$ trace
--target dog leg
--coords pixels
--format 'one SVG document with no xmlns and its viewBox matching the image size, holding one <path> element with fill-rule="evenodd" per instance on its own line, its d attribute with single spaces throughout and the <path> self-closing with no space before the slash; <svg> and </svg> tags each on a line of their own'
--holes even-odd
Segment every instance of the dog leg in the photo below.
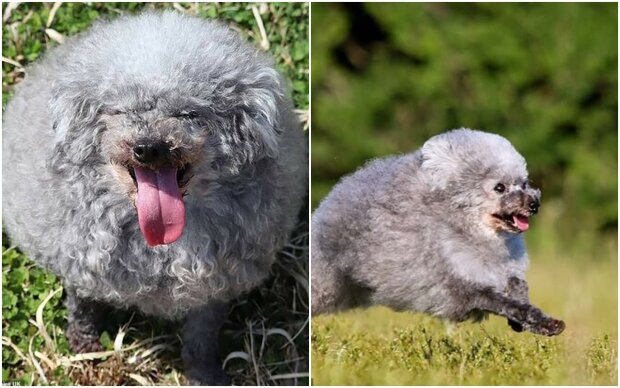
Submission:
<svg viewBox="0 0 620 388">
<path fill-rule="evenodd" d="M 519 325 L 522 329 L 534 333 L 549 336 L 559 335 L 565 328 L 565 322 L 552 318 L 546 315 L 539 309 L 526 302 L 519 301 L 505 296 L 489 288 L 470 290 L 468 296 L 470 303 L 473 303 L 474 308 L 493 313 L 505 317 Z"/>
<path fill-rule="evenodd" d="M 505 290 L 505 292 L 508 297 L 524 303 L 529 303 L 529 297 L 528 293 L 529 289 L 526 280 L 515 277 L 511 277 L 509 280 Z M 522 332 L 523 328 L 521 324 L 513 320 L 508 319 L 508 323 L 513 330 L 517 332 Z"/>
<path fill-rule="evenodd" d="M 312 314 L 317 315 L 336 311 L 342 307 L 343 293 L 341 286 L 342 283 L 338 283 L 337 276 L 332 272 L 319 274 L 313 271 L 312 276 Z M 313 269 L 319 266 L 314 266 Z"/>
<path fill-rule="evenodd" d="M 509 298 L 525 303 L 529 302 L 529 297 L 528 293 L 529 289 L 526 281 L 522 279 L 515 277 L 510 277 L 507 286 L 505 290 L 506 293 Z"/>
<path fill-rule="evenodd" d="M 68 310 L 68 323 L 65 333 L 72 351 L 76 353 L 82 353 L 100 351 L 103 349 L 99 341 L 100 327 L 102 321 L 108 308 L 102 303 L 91 300 L 78 297 L 74 290 L 66 287 L 66 297 L 65 304 Z"/>
<path fill-rule="evenodd" d="M 183 337 L 182 358 L 185 369 L 185 375 L 188 381 L 188 385 L 230 385 L 231 381 L 228 375 L 223 371 L 219 353 L 219 336 L 221 327 L 226 319 L 228 312 L 228 303 L 214 301 L 206 306 L 188 313 L 183 329 Z"/>
<path fill-rule="evenodd" d="M 334 263 L 330 262 L 323 257 L 322 251 L 317 243 L 313 248 L 311 263 L 311 276 L 312 315 L 314 316 L 327 313 L 331 313 L 349 308 L 355 307 L 354 302 L 351 297 L 353 292 L 346 279 L 342 276 Z"/>
</svg>

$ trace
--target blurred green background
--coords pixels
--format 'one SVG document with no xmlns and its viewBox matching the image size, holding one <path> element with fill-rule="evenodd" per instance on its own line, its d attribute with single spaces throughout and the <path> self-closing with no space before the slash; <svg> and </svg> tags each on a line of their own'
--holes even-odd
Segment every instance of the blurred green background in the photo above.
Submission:
<svg viewBox="0 0 620 388">
<path fill-rule="evenodd" d="M 314 385 L 393 385 L 444 384 L 617 385 L 617 279 L 618 150 L 617 3 L 511 3 L 495 4 L 389 3 L 337 4 L 313 3 L 312 8 L 312 114 L 312 205 L 314 209 L 339 179 L 373 158 L 416 150 L 431 136 L 453 128 L 468 127 L 497 133 L 509 139 L 526 159 L 533 184 L 543 189 L 542 207 L 526 236 L 531 264 L 528 276 L 532 302 L 551 315 L 563 319 L 568 327 L 562 335 L 552 338 L 513 333 L 504 320 L 494 317 L 481 324 L 464 323 L 448 336 L 440 321 L 415 313 L 395 313 L 382 307 L 317 317 L 312 320 L 312 370 Z"/>
<path fill-rule="evenodd" d="M 368 3 L 364 4 L 312 4 L 312 202 L 314 209 L 341 176 L 355 170 L 368 159 L 388 154 L 414 151 L 433 135 L 453 128 L 468 127 L 498 133 L 508 138 L 527 159 L 532 180 L 543 190 L 543 217 L 552 218 L 553 229 L 570 240 L 617 233 L 617 4 L 481 4 L 392 4 Z"/>
</svg>

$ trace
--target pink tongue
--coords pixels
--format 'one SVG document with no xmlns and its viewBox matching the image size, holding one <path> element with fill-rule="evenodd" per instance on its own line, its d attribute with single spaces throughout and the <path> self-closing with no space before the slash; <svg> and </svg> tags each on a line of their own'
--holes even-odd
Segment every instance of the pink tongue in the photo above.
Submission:
<svg viewBox="0 0 620 388">
<path fill-rule="evenodd" d="M 185 207 L 178 186 L 175 168 L 163 168 L 156 171 L 135 166 L 134 170 L 138 186 L 138 191 L 136 203 L 140 228 L 149 246 L 172 243 L 180 237 L 183 231 L 185 223 Z"/>
<path fill-rule="evenodd" d="M 529 220 L 527 216 L 517 215 L 513 215 L 513 220 L 518 229 L 522 231 L 526 231 L 529 227 Z"/>
</svg>

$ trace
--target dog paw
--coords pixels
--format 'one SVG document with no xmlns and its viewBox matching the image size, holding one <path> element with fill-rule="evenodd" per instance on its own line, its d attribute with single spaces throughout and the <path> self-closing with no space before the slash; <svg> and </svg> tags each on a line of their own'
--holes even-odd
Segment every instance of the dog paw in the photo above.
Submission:
<svg viewBox="0 0 620 388">
<path fill-rule="evenodd" d="M 87 329 L 74 322 L 68 325 L 65 333 L 71 350 L 75 353 L 86 353 L 102 351 L 103 348 L 99 341 L 99 337 L 96 332 Z"/>
<path fill-rule="evenodd" d="M 541 325 L 542 332 L 541 334 L 549 336 L 553 336 L 561 334 L 564 330 L 566 326 L 562 320 L 558 320 L 553 318 L 549 318 L 548 320 Z"/>
<path fill-rule="evenodd" d="M 187 380 L 187 386 L 231 386 L 231 380 L 229 376 L 221 369 L 217 369 L 213 368 L 208 370 L 193 369 L 186 371 L 185 375 Z"/>
<path fill-rule="evenodd" d="M 561 334 L 564 330 L 566 326 L 562 320 L 558 320 L 553 318 L 548 317 L 537 324 L 526 327 L 527 330 L 537 334 L 548 336 L 553 336 Z"/>
</svg>

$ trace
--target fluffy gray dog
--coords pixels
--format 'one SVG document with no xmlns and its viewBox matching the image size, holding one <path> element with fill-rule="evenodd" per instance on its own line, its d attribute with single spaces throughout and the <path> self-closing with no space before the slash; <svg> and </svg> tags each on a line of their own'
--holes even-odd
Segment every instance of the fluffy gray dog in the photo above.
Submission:
<svg viewBox="0 0 620 388">
<path fill-rule="evenodd" d="M 307 186 L 307 157 L 305 143 L 283 81 L 270 60 L 223 25 L 166 11 L 122 18 L 94 26 L 90 31 L 53 50 L 31 68 L 6 109 L 3 136 L 3 216 L 11 240 L 40 265 L 60 276 L 65 286 L 70 319 L 66 333 L 74 352 L 99 350 L 98 328 L 105 306 L 136 307 L 147 314 L 174 319 L 185 318 L 182 356 L 190 383 L 224 384 L 230 381 L 221 368 L 218 352 L 218 334 L 227 312 L 227 301 L 256 286 L 266 277 L 276 253 L 283 246 L 296 221 Z"/>
<path fill-rule="evenodd" d="M 313 215 L 311 243 L 312 251 L 312 313 L 317 314 L 372 304 L 386 305 L 397 310 L 412 310 L 427 313 L 453 321 L 478 320 L 491 313 L 506 317 L 514 331 L 526 330 L 543 335 L 556 335 L 564 331 L 564 322 L 549 317 L 529 303 L 527 286 L 524 277 L 528 259 L 522 235 L 529 227 L 529 219 L 539 208 L 540 191 L 529 186 L 525 160 L 506 139 L 497 135 L 466 129 L 459 129 L 433 137 L 416 153 L 373 161 L 337 184 Z"/>
</svg>

